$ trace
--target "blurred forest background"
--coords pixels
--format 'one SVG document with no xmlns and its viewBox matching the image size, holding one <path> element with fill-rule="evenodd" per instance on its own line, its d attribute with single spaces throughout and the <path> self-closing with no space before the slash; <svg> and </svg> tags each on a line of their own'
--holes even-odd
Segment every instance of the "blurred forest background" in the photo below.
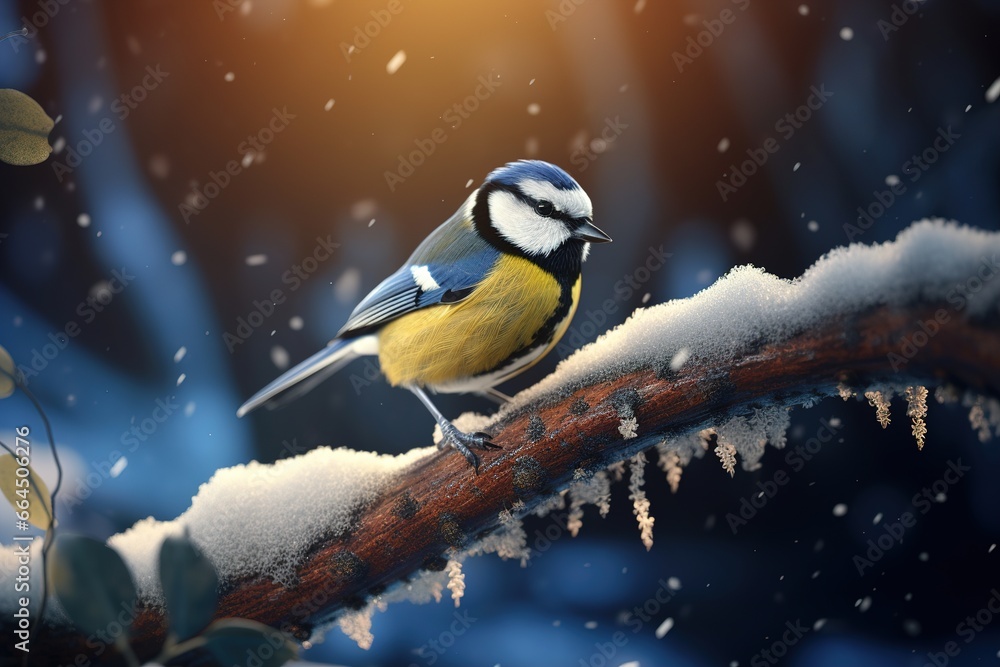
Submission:
<svg viewBox="0 0 1000 667">
<path fill-rule="evenodd" d="M 740 263 L 794 278 L 826 251 L 851 240 L 844 227 L 868 212 L 873 221 L 853 241 L 888 241 L 913 220 L 936 215 L 992 230 L 1000 219 L 1000 110 L 990 85 L 1000 76 L 1000 1 L 768 1 L 675 2 L 586 0 L 447 2 L 308 0 L 131 1 L 33 0 L 0 4 L 0 33 L 28 26 L 32 37 L 0 42 L 0 86 L 30 93 L 56 121 L 50 161 L 36 167 L 0 167 L 0 338 L 49 412 L 66 467 L 61 525 L 100 539 L 144 517 L 173 518 L 218 467 L 288 456 L 322 444 L 395 453 L 429 443 L 433 424 L 422 405 L 359 362 L 293 405 L 236 420 L 236 406 L 279 372 L 326 344 L 360 297 L 402 262 L 421 239 L 452 212 L 491 169 L 513 159 L 535 156 L 564 166 L 592 196 L 597 222 L 616 242 L 595 249 L 586 265 L 582 303 L 567 341 L 577 348 L 642 305 L 692 295 Z M 352 665 L 692 665 L 924 665 L 951 640 L 962 650 L 948 664 L 988 664 L 1000 657 L 1000 618 L 966 638 L 957 624 L 984 608 L 1000 583 L 999 449 L 970 430 L 966 408 L 931 406 L 927 448 L 917 451 L 900 401 L 885 432 L 864 402 L 829 400 L 793 414 L 789 446 L 802 445 L 832 419 L 837 436 L 796 472 L 781 452 L 768 451 L 762 470 L 729 478 L 714 460 L 691 464 L 675 496 L 653 465 L 646 470 L 657 542 L 648 554 L 640 543 L 624 484 L 615 488 L 611 515 L 604 521 L 589 510 L 579 539 L 557 539 L 526 568 L 490 557 L 467 562 L 466 624 L 451 636 L 452 604 L 392 607 L 374 618 L 375 645 L 365 653 L 335 630 L 305 658 Z M 916 525 L 861 576 L 853 560 L 907 510 L 919 514 Z M 781 469 L 792 479 L 735 535 L 726 519 Z M 959 460 L 970 469 L 922 514 L 911 500 Z M 0 403 L 0 432 L 27 423 L 40 437 L 42 426 L 23 396 Z M 649 601 L 668 580 L 673 594 L 636 630 L 623 613 Z M 476 397 L 442 397 L 445 415 L 494 409 Z M 504 389 L 512 394 L 552 371 L 563 348 Z M 809 628 L 786 652 L 765 655 L 787 624 Z M 552 519 L 529 522 L 529 544 L 542 547 Z M 639 271 L 659 248 L 672 256 L 655 272 Z M 777 146 L 758 167 L 740 166 L 770 141 Z M 51 466 L 36 447 L 35 466 L 51 480 Z"/>
</svg>

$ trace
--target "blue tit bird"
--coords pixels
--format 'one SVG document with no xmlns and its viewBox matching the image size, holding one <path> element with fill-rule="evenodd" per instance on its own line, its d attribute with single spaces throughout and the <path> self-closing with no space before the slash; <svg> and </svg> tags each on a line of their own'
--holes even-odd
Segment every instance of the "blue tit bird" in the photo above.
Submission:
<svg viewBox="0 0 1000 667">
<path fill-rule="evenodd" d="M 450 446 L 462 453 L 478 473 L 479 457 L 472 451 L 496 448 L 486 433 L 465 433 L 453 425 L 434 405 L 426 392 L 473 392 L 499 400 L 507 398 L 493 388 L 532 366 L 554 347 L 566 330 L 578 304 L 581 287 L 581 268 L 592 243 L 610 242 L 611 238 L 593 224 L 592 202 L 580 185 L 561 168 L 541 160 L 519 160 L 494 170 L 453 215 L 427 237 L 401 268 L 365 296 L 327 347 L 281 375 L 238 409 L 240 417 L 296 386 L 294 396 L 305 392 L 358 356 L 378 355 L 381 371 L 392 386 L 404 387 L 416 395 L 431 413 L 443 432 L 439 447 Z"/>
</svg>

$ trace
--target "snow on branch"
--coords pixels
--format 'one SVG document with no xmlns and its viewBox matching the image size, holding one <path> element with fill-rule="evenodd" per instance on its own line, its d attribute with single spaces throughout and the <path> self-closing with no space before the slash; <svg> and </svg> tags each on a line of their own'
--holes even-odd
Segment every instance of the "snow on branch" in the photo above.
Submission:
<svg viewBox="0 0 1000 667">
<path fill-rule="evenodd" d="M 655 448 L 672 489 L 680 482 L 682 467 L 708 450 L 710 437 L 727 472 L 758 467 L 766 443 L 783 447 L 789 409 L 838 395 L 871 402 L 882 425 L 888 425 L 891 396 L 903 396 L 918 446 L 926 441 L 927 387 L 937 387 L 937 400 L 964 397 L 973 428 L 987 438 L 1000 429 L 1000 370 L 1000 236 L 938 221 L 921 221 L 891 243 L 835 249 L 793 282 L 752 267 L 738 267 L 698 295 L 637 311 L 628 321 L 562 363 L 554 373 L 491 416 L 464 415 L 459 427 L 487 431 L 504 450 L 485 455 L 480 475 L 474 475 L 460 455 L 426 449 L 395 457 L 323 448 L 273 465 L 252 464 L 219 471 L 200 491 L 189 510 L 172 522 L 144 521 L 109 541 L 132 567 L 144 603 L 136 621 L 137 647 L 156 646 L 164 631 L 154 556 L 163 538 L 186 529 L 217 567 L 223 580 L 218 615 L 250 618 L 284 630 L 304 641 L 335 623 L 363 645 L 371 644 L 371 614 L 395 599 L 440 600 L 447 592 L 457 605 L 467 585 L 460 564 L 469 555 L 492 552 L 522 560 L 529 556 L 520 517 L 568 506 L 572 532 L 579 530 L 584 503 L 607 509 L 609 482 L 624 473 L 623 461 L 630 461 L 630 488 L 641 539 L 651 548 L 653 520 L 641 486 L 646 450 Z M 91 651 L 73 629 L 53 623 L 40 641 L 54 664 Z M 0 552 L 0 571 L 7 571 L 8 552 Z"/>
</svg>

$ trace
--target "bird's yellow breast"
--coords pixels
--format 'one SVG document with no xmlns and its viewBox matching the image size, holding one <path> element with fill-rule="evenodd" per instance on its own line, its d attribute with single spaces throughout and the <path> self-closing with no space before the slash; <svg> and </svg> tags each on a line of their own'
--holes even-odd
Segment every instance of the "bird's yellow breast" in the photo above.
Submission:
<svg viewBox="0 0 1000 667">
<path fill-rule="evenodd" d="M 528 260 L 510 255 L 500 257 L 492 269 L 469 297 L 454 304 L 440 304 L 412 312 L 385 325 L 379 333 L 379 358 L 382 371 L 391 385 L 442 385 L 496 370 L 515 354 L 531 346 L 537 334 L 560 308 L 561 287 L 553 276 Z M 556 343 L 566 329 L 575 309 L 580 288 L 579 278 L 572 290 L 571 304 L 565 318 L 557 324 L 549 348 Z"/>
</svg>

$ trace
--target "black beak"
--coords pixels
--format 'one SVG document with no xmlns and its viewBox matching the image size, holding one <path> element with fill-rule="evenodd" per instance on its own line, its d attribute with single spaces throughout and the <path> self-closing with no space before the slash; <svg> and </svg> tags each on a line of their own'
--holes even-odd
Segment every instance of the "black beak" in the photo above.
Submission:
<svg viewBox="0 0 1000 667">
<path fill-rule="evenodd" d="M 611 237 L 594 225 L 591 221 L 587 220 L 573 231 L 572 237 L 594 243 L 604 243 L 612 241 Z"/>
</svg>

